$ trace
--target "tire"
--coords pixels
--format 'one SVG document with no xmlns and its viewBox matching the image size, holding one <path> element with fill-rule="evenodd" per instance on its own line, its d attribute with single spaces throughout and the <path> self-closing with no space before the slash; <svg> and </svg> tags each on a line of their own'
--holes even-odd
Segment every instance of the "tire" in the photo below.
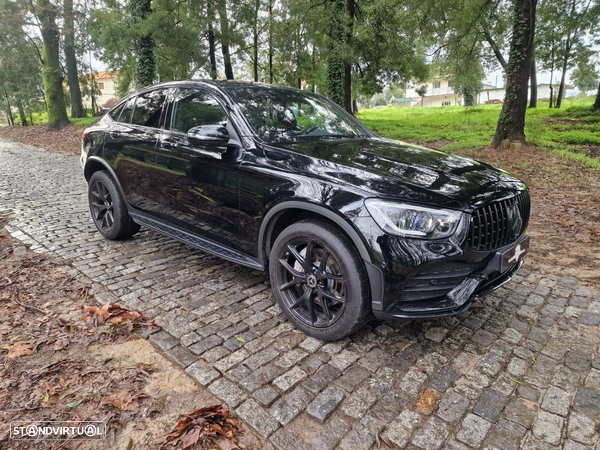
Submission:
<svg viewBox="0 0 600 450">
<path fill-rule="evenodd" d="M 372 316 L 367 276 L 360 257 L 345 235 L 329 224 L 316 220 L 303 220 L 288 227 L 277 237 L 270 254 L 270 279 L 275 298 L 283 312 L 294 325 L 307 334 L 316 338 L 330 341 L 342 339 L 360 329 Z M 305 259 L 308 252 L 310 259 Z"/>
<path fill-rule="evenodd" d="M 132 236 L 140 230 L 140 225 L 134 222 L 128 213 L 126 204 L 120 193 L 117 185 L 110 175 L 108 171 L 97 171 L 90 178 L 88 185 L 88 196 L 90 211 L 94 222 L 99 232 L 106 238 L 112 240 L 124 239 Z"/>
</svg>

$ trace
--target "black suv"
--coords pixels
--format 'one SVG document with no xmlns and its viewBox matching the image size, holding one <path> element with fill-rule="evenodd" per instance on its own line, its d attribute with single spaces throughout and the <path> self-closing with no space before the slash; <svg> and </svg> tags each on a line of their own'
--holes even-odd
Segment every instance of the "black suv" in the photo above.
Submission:
<svg viewBox="0 0 600 450">
<path fill-rule="evenodd" d="M 273 292 L 283 312 L 298 328 L 317 338 L 335 340 L 353 333 L 373 315 L 379 318 L 428 318 L 458 314 L 468 309 L 475 299 L 505 284 L 516 273 L 529 246 L 529 238 L 525 233 L 531 208 L 527 186 L 503 171 L 477 161 L 415 145 L 380 138 L 332 102 L 319 95 L 302 90 L 253 83 L 188 81 L 158 84 L 128 96 L 84 133 L 81 160 L 89 187 L 89 204 L 94 222 L 102 235 L 109 239 L 128 238 L 144 226 L 231 261 L 259 270 L 269 270 Z"/>
</svg>

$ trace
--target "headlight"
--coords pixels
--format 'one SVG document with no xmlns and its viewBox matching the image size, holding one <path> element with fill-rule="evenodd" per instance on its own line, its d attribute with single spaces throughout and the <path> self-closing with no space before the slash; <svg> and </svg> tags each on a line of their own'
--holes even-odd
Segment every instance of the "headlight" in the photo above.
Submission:
<svg viewBox="0 0 600 450">
<path fill-rule="evenodd" d="M 448 237 L 454 234 L 461 222 L 463 213 L 459 211 L 429 208 L 375 199 L 366 199 L 365 204 L 372 217 L 383 231 L 395 235 L 425 239 L 436 239 Z"/>
</svg>

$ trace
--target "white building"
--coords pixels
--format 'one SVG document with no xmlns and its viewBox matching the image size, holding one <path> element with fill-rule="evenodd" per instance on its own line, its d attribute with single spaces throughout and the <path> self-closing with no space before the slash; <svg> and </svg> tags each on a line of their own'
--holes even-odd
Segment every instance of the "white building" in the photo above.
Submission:
<svg viewBox="0 0 600 450">
<path fill-rule="evenodd" d="M 426 83 L 409 83 L 406 92 L 406 97 L 411 98 L 412 102 L 412 106 L 425 107 L 462 105 L 463 101 L 462 97 L 454 92 L 451 81 L 443 77 L 436 77 Z M 477 96 L 476 103 L 483 104 L 487 102 L 500 102 L 504 101 L 505 95 L 505 89 L 484 83 L 482 91 Z M 546 83 L 538 84 L 538 99 L 550 99 L 550 84 Z M 424 99 L 415 91 L 424 84 L 427 88 Z M 565 85 L 565 91 L 573 89 L 573 85 Z M 554 97 L 558 92 L 558 85 L 554 85 Z M 528 89 L 528 99 L 530 93 Z"/>
<path fill-rule="evenodd" d="M 96 104 L 100 107 L 104 107 L 107 102 L 111 99 L 117 99 L 119 98 L 116 92 L 115 82 L 118 71 L 102 71 L 100 72 L 93 73 L 93 78 L 101 94 L 95 98 Z M 83 98 L 84 107 L 91 108 L 91 99 L 89 95 Z M 90 79 L 90 74 L 82 76 Z"/>
</svg>

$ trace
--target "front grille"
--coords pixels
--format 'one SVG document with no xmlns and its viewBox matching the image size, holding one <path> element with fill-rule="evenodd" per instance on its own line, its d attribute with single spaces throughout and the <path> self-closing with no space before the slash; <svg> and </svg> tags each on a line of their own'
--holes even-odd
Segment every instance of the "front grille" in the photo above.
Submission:
<svg viewBox="0 0 600 450">
<path fill-rule="evenodd" d="M 484 264 L 474 264 L 458 262 L 438 263 L 429 267 L 424 268 L 406 283 L 400 297 L 402 301 L 421 301 L 441 297 L 445 295 L 465 279 L 469 275 L 475 271 L 482 268 Z"/>
<path fill-rule="evenodd" d="M 530 197 L 528 191 L 522 191 L 513 197 L 490 204 L 475 210 L 472 215 L 468 239 L 468 243 L 471 248 L 476 251 L 488 251 L 503 247 L 515 241 L 525 230 L 528 223 L 530 212 Z M 520 216 L 521 222 L 518 227 L 518 220 Z"/>
</svg>

